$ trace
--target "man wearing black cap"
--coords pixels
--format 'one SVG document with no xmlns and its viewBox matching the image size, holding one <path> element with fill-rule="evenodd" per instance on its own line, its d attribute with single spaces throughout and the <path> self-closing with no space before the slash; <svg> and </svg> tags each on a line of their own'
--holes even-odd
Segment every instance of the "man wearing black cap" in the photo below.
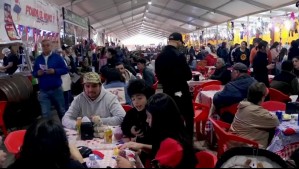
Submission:
<svg viewBox="0 0 299 169">
<path fill-rule="evenodd" d="M 248 90 L 251 85 L 256 81 L 255 79 L 248 75 L 248 68 L 245 64 L 241 63 L 236 63 L 233 67 L 233 68 L 231 73 L 232 81 L 225 85 L 224 89 L 220 92 L 216 93 L 213 98 L 213 103 L 216 109 L 220 110 L 219 109 L 233 105 L 247 98 Z M 228 113 L 223 113 L 221 119 L 226 122 L 231 124 L 234 118 L 235 117 Z"/>
<path fill-rule="evenodd" d="M 185 120 L 186 126 L 191 139 L 193 139 L 194 125 L 194 112 L 193 108 L 192 99 L 187 82 L 192 79 L 192 73 L 188 65 L 184 56 L 180 54 L 179 49 L 184 43 L 182 39 L 182 35 L 179 33 L 174 33 L 169 36 L 169 40 L 168 44 L 161 53 L 158 57 L 155 62 L 155 68 L 156 74 L 160 84 L 163 86 L 163 92 L 167 94 L 173 98 L 177 104 Z"/>
</svg>

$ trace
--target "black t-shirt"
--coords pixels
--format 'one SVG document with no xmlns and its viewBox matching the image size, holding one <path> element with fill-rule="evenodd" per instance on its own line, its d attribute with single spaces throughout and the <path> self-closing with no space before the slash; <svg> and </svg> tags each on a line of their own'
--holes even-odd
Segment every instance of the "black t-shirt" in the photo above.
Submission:
<svg viewBox="0 0 299 169">
<path fill-rule="evenodd" d="M 9 56 L 4 58 L 3 61 L 3 65 L 6 66 L 11 62 L 13 63 L 13 66 L 7 69 L 5 73 L 8 73 L 6 74 L 12 75 L 18 68 L 18 57 L 14 54 L 10 53 L 12 54 L 9 54 Z"/>
</svg>

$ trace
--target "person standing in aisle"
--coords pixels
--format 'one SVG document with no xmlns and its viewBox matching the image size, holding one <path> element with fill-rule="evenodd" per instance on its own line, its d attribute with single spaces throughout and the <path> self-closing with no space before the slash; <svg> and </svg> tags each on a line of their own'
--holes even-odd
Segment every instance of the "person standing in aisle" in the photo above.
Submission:
<svg viewBox="0 0 299 169">
<path fill-rule="evenodd" d="M 189 87 L 187 81 L 192 80 L 192 73 L 183 54 L 180 53 L 178 49 L 183 46 L 184 43 L 182 39 L 182 35 L 179 33 L 172 33 L 169 37 L 168 45 L 164 49 L 158 57 L 155 63 L 156 73 L 159 82 L 163 87 L 163 93 L 167 94 L 173 98 L 178 106 L 184 118 L 188 132 L 191 138 L 193 138 L 194 126 L 194 113 L 191 94 L 189 91 Z"/>
<path fill-rule="evenodd" d="M 40 91 L 39 98 L 42 110 L 42 116 L 45 118 L 51 118 L 51 104 L 55 105 L 58 115 L 61 120 L 65 113 L 65 108 L 64 97 L 62 89 L 62 81 L 61 76 L 68 73 L 68 69 L 64 61 L 61 56 L 52 52 L 52 43 L 50 40 L 46 39 L 42 41 L 42 55 L 38 56 L 35 62 L 32 75 L 37 78 L 38 78 Z"/>
</svg>

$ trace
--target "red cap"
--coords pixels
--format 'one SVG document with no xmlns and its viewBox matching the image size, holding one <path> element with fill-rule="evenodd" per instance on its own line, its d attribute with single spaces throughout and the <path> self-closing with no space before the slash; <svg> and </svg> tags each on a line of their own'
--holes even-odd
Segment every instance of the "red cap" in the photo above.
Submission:
<svg viewBox="0 0 299 169">
<path fill-rule="evenodd" d="M 155 159 L 156 160 L 157 160 L 160 166 L 167 167 L 175 168 L 176 167 L 179 165 L 183 157 L 183 147 L 175 140 L 170 138 L 166 138 L 160 145 L 160 148 L 157 153 Z"/>
</svg>

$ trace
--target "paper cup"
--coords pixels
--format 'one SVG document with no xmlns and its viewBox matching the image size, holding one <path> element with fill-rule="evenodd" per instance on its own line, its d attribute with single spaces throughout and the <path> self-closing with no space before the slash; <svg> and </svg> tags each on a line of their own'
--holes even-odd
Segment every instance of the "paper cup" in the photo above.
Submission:
<svg viewBox="0 0 299 169">
<path fill-rule="evenodd" d="M 298 97 L 298 95 L 294 95 L 290 96 L 290 97 L 292 101 L 292 102 L 296 102 Z"/>
</svg>

